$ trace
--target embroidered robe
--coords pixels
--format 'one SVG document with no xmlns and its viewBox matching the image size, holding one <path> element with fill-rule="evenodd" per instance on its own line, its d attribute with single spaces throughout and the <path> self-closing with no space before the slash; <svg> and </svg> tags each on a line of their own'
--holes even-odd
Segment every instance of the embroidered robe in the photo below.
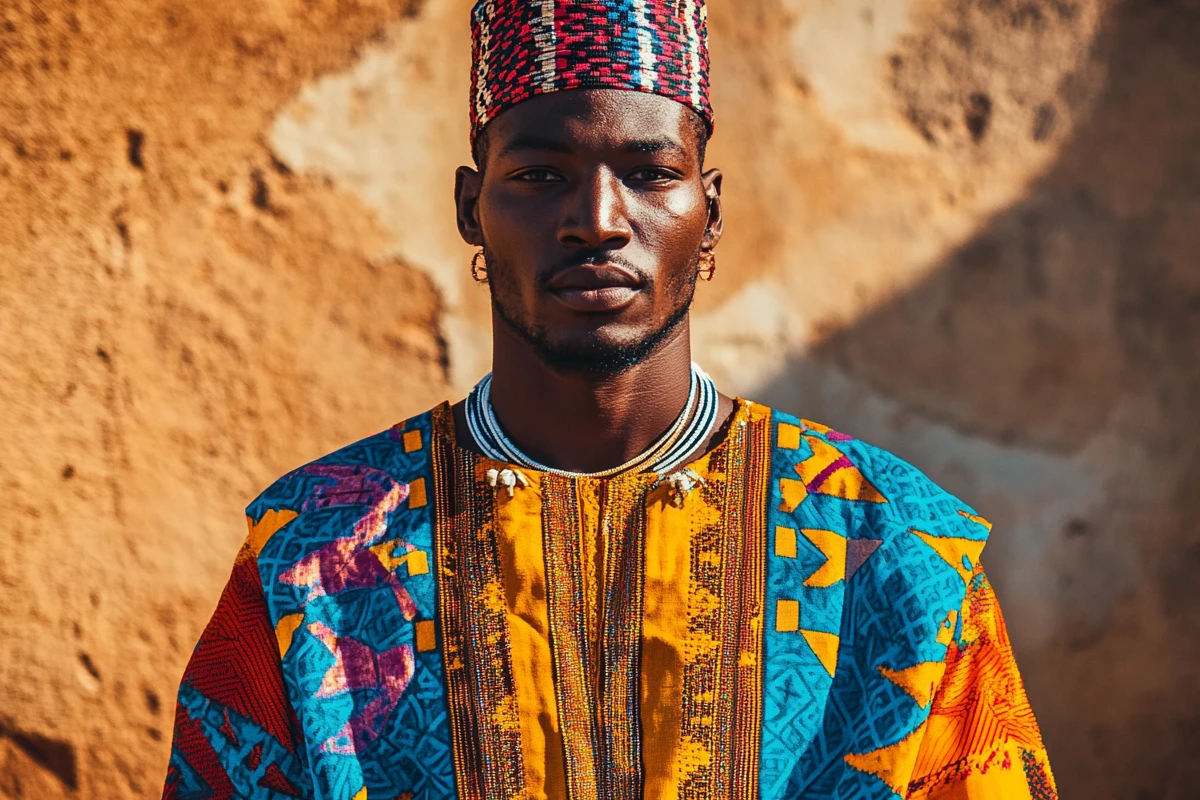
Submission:
<svg viewBox="0 0 1200 800">
<path fill-rule="evenodd" d="M 1046 754 L 1016 667 L 1000 611 L 979 560 L 991 525 L 896 457 L 820 425 L 739 399 L 726 437 L 690 467 L 699 480 L 690 491 L 641 473 L 589 480 L 523 470 L 527 485 L 491 487 L 487 470 L 510 468 L 458 447 L 447 404 L 300 468 L 270 486 L 247 509 L 249 534 L 182 680 L 164 798 L 304 798 L 308 800 L 674 799 L 911 798 L 1057 798 Z"/>
</svg>

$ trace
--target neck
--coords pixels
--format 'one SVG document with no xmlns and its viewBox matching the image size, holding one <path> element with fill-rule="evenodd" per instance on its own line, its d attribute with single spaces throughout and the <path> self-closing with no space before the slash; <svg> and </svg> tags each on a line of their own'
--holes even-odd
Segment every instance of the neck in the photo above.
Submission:
<svg viewBox="0 0 1200 800">
<path fill-rule="evenodd" d="M 640 454 L 675 421 L 686 403 L 689 389 L 691 354 L 688 322 L 685 318 L 653 352 L 638 363 L 619 372 L 587 372 L 563 374 L 552 369 L 500 321 L 494 327 L 492 402 L 497 416 L 509 437 L 530 457 L 556 468 L 581 472 L 597 472 L 617 466 Z"/>
</svg>

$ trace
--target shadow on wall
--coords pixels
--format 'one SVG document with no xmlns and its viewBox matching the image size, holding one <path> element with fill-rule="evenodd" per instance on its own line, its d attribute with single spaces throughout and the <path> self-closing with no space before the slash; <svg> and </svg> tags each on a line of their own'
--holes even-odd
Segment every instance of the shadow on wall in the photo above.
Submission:
<svg viewBox="0 0 1200 800">
<path fill-rule="evenodd" d="M 1191 798 L 1200 780 L 1200 693 L 1192 665 L 1200 655 L 1200 609 L 1193 577 L 1200 568 L 1200 449 L 1200 103 L 1200 1 L 1140 0 L 1116 5 L 1094 55 L 1108 66 L 1108 85 L 1089 119 L 1080 122 L 1055 163 L 1019 201 L 951 255 L 924 281 L 792 362 L 760 396 L 763 401 L 832 425 L 899 453 L 994 520 L 997 531 L 984 558 L 1007 612 L 1019 658 L 1065 798 Z M 1036 125 L 1053 125 L 1053 113 L 1040 116 Z"/>
</svg>

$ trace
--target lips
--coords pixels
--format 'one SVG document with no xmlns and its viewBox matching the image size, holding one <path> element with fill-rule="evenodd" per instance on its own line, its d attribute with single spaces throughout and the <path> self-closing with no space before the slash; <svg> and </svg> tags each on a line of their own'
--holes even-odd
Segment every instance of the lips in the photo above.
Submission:
<svg viewBox="0 0 1200 800">
<path fill-rule="evenodd" d="M 632 303 L 642 288 L 642 282 L 630 272 L 613 264 L 601 264 L 570 267 L 555 274 L 547 283 L 547 288 L 562 303 L 573 310 L 581 312 L 611 312 L 620 310 Z"/>
</svg>

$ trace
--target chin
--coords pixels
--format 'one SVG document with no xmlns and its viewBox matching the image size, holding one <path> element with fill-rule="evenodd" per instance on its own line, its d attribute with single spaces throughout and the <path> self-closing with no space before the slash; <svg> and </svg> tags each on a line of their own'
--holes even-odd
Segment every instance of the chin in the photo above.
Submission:
<svg viewBox="0 0 1200 800">
<path fill-rule="evenodd" d="M 493 308 L 509 329 L 525 340 L 549 368 L 561 373 L 580 372 L 620 372 L 633 366 L 654 353 L 686 317 L 689 303 L 682 305 L 664 322 L 636 307 L 609 314 L 564 314 L 558 309 L 531 317 L 509 314 L 503 306 L 493 301 Z"/>
<path fill-rule="evenodd" d="M 534 343 L 540 357 L 555 370 L 561 372 L 620 371 L 634 366 L 654 351 L 660 340 L 653 331 L 621 329 L 622 327 L 606 325 L 585 331 L 576 330 L 555 332 L 547 331 Z"/>
</svg>

